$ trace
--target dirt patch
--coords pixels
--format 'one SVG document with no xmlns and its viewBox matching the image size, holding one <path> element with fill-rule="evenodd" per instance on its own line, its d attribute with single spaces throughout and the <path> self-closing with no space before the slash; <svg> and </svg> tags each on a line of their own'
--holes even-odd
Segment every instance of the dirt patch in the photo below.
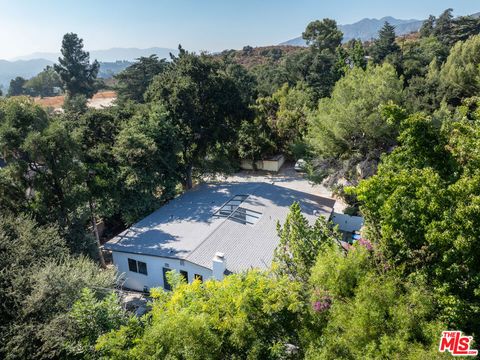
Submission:
<svg viewBox="0 0 480 360">
<path fill-rule="evenodd" d="M 99 109 L 102 108 L 112 106 L 115 99 L 116 99 L 116 95 L 115 91 L 101 91 L 94 95 L 88 102 L 88 107 Z M 34 102 L 46 108 L 52 108 L 55 110 L 61 110 L 64 100 L 64 95 L 59 95 L 61 96 L 47 97 L 42 98 L 38 97 L 34 98 Z"/>
<path fill-rule="evenodd" d="M 43 97 L 45 98 L 36 97 L 34 98 L 34 102 L 44 107 L 48 107 L 56 109 L 61 107 L 64 101 L 64 96 L 55 96 L 51 97 Z"/>
</svg>

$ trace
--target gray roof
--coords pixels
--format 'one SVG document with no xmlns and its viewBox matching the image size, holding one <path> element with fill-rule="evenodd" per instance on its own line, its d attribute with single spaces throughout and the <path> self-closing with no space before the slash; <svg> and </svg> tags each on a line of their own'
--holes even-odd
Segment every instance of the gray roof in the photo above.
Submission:
<svg viewBox="0 0 480 360">
<path fill-rule="evenodd" d="M 228 271 L 237 272 L 251 268 L 265 268 L 270 266 L 274 251 L 279 241 L 276 228 L 277 221 L 284 222 L 290 206 L 294 201 L 299 202 L 303 213 L 310 223 L 314 222 L 318 215 L 328 218 L 331 214 L 335 201 L 330 199 L 263 182 L 240 182 L 236 183 L 213 183 L 201 185 L 176 198 L 105 244 L 105 248 L 117 251 L 183 259 L 210 269 L 215 252 L 224 252 Z M 253 210 L 262 214 L 253 225 L 234 221 L 228 218 L 214 216 L 215 211 L 233 197 L 242 194 L 250 196 L 241 204 L 242 208 Z"/>
</svg>

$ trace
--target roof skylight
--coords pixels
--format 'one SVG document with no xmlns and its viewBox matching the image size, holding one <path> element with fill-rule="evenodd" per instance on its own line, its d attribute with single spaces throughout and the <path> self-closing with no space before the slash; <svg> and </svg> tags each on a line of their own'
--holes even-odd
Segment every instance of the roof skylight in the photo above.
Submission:
<svg viewBox="0 0 480 360">
<path fill-rule="evenodd" d="M 218 210 L 214 214 L 214 216 L 224 217 L 230 220 L 242 223 L 243 224 L 255 224 L 262 214 L 256 211 L 242 207 L 241 208 L 241 204 L 248 198 L 248 195 L 236 195 L 228 201 Z"/>
</svg>

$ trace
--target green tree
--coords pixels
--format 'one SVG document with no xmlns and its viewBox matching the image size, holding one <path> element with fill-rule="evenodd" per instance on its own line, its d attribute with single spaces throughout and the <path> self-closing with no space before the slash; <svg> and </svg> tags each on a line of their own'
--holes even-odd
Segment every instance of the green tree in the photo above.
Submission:
<svg viewBox="0 0 480 360">
<path fill-rule="evenodd" d="M 394 143 L 396 137 L 395 128 L 388 124 L 383 117 L 380 105 L 392 102 L 401 104 L 403 100 L 403 85 L 392 66 L 388 64 L 380 66 L 372 66 L 364 70 L 360 68 L 355 68 L 348 72 L 346 76 L 337 82 L 330 98 L 322 99 L 319 103 L 318 109 L 314 112 L 309 120 L 309 139 L 320 157 L 324 158 L 344 156 L 357 152 L 366 155 L 377 149 L 386 149 Z"/>
<path fill-rule="evenodd" d="M 36 105 L 29 99 L 25 97 L 12 99 L 6 98 L 0 100 L 0 157 L 8 163 L 13 160 L 19 160 L 25 156 L 24 144 L 28 134 L 33 131 L 43 131 L 48 125 L 48 118 L 46 112 L 40 106 Z"/>
<path fill-rule="evenodd" d="M 178 156 L 182 148 L 175 127 L 168 118 L 168 114 L 162 106 L 153 105 L 136 115 L 129 121 L 125 125 L 116 137 L 112 152 L 119 168 L 118 177 L 120 182 L 119 187 L 119 208 L 123 219 L 127 224 L 131 224 L 160 206 L 163 202 L 172 198 L 175 193 L 175 186 L 183 179 Z"/>
<path fill-rule="evenodd" d="M 256 271 L 250 271 L 246 273 L 230 275 L 222 281 L 209 280 L 203 283 L 183 284 L 175 287 L 172 293 L 166 293 L 161 290 L 153 292 L 155 297 L 148 323 L 141 330 L 136 323 L 101 337 L 97 344 L 97 350 L 106 357 L 117 359 L 138 359 L 147 357 L 164 358 L 205 359 L 235 358 L 262 359 L 279 359 L 287 357 L 286 343 L 297 343 L 295 331 L 302 308 L 298 296 L 298 286 L 285 278 L 273 278 L 267 274 Z"/>
<path fill-rule="evenodd" d="M 32 201 L 37 214 L 45 223 L 58 223 L 61 228 L 67 228 L 75 216 L 79 203 L 85 201 L 85 188 L 84 183 L 85 175 L 85 169 L 78 161 L 78 146 L 61 120 L 57 119 L 41 132 L 30 132 L 25 140 L 24 148 L 28 154 L 29 166 L 32 170 L 32 184 L 35 191 Z"/>
<path fill-rule="evenodd" d="M 341 43 L 343 38 L 343 34 L 338 28 L 335 20 L 330 19 L 326 18 L 321 21 L 317 20 L 309 23 L 306 28 L 301 37 L 316 51 L 328 50 L 333 53 L 336 49 Z"/>
<path fill-rule="evenodd" d="M 64 239 L 59 236 L 58 228 L 50 226 L 42 226 L 26 216 L 9 217 L 1 216 L 0 221 L 0 295 L 1 301 L 0 311 L 2 340 L 0 344 L 0 356 L 5 359 L 21 359 L 32 358 L 41 359 L 64 358 L 64 331 L 66 327 L 65 315 L 80 297 L 83 288 L 88 288 L 97 293 L 102 294 L 115 283 L 115 275 L 112 270 L 102 271 L 91 261 L 85 258 L 70 258 Z"/>
<path fill-rule="evenodd" d="M 117 295 L 113 292 L 101 299 L 89 288 L 84 288 L 80 297 L 73 305 L 66 318 L 66 322 L 69 326 L 65 329 L 64 338 L 65 350 L 69 357 L 76 357 L 84 359 L 97 359 L 98 355 L 95 350 L 95 345 L 97 340 L 100 336 L 109 332 L 115 330 L 128 323 L 128 315 L 121 305 Z"/>
<path fill-rule="evenodd" d="M 70 97 L 74 97 L 78 95 L 83 95 L 90 99 L 96 91 L 95 83 L 99 68 L 99 64 L 96 60 L 90 64 L 90 60 L 89 53 L 83 50 L 83 40 L 79 38 L 77 34 L 71 33 L 66 33 L 63 38 L 61 51 L 62 55 L 58 60 L 58 64 L 54 64 L 54 68 L 60 77 L 67 93 Z"/>
<path fill-rule="evenodd" d="M 457 170 L 457 166 L 456 162 L 449 151 L 447 151 L 448 139 L 442 129 L 442 121 L 435 116 L 427 116 L 421 113 L 417 113 L 402 119 L 398 125 L 400 132 L 397 140 L 401 146 L 398 147 L 391 152 L 390 156 L 383 161 L 393 169 L 399 165 L 402 169 L 409 168 L 431 168 L 436 170 L 443 178 L 448 180 Z"/>
<path fill-rule="evenodd" d="M 66 94 L 64 100 L 63 109 L 66 114 L 70 117 L 74 119 L 86 113 L 88 109 L 88 100 L 86 96 L 82 94 L 83 95 L 77 95 L 71 96 L 68 94 Z"/>
<path fill-rule="evenodd" d="M 444 11 L 435 21 L 435 26 L 433 30 L 433 35 L 437 37 L 441 42 L 448 46 L 453 45 L 452 38 L 452 30 L 454 25 L 453 16 L 453 9 L 449 8 Z"/>
<path fill-rule="evenodd" d="M 469 16 L 461 16 L 454 19 L 454 25 L 452 33 L 452 43 L 456 43 L 458 41 L 466 41 L 469 37 L 480 34 L 480 21 L 477 17 Z"/>
<path fill-rule="evenodd" d="M 44 70 L 34 77 L 30 79 L 25 83 L 24 87 L 29 95 L 34 96 L 47 97 L 56 95 L 56 89 L 62 88 L 62 83 L 59 76 L 51 66 L 47 66 Z"/>
<path fill-rule="evenodd" d="M 244 120 L 241 124 L 238 133 L 238 138 L 237 142 L 238 148 L 238 154 L 241 159 L 246 159 L 251 161 L 255 169 L 256 165 L 256 161 L 260 160 L 266 156 L 272 155 L 276 152 L 277 147 L 273 138 L 272 130 L 263 117 L 257 117 L 252 121 Z"/>
<path fill-rule="evenodd" d="M 307 284 L 310 276 L 310 272 L 322 247 L 327 243 L 330 243 L 340 238 L 339 233 L 322 216 L 318 217 L 314 225 L 309 225 L 308 221 L 302 214 L 300 205 L 297 202 L 292 205 L 283 225 L 277 222 L 277 230 L 280 240 L 274 254 L 273 267 L 274 271 L 282 276 L 286 276 L 303 284 Z"/>
<path fill-rule="evenodd" d="M 120 196 L 118 179 L 119 167 L 113 153 L 113 148 L 119 132 L 127 120 L 122 119 L 116 112 L 109 109 L 95 110 L 91 109 L 76 121 L 71 124 L 73 127 L 73 137 L 79 148 L 79 153 L 82 162 L 85 166 L 87 171 L 87 184 L 89 192 L 99 212 L 97 216 L 112 216 L 120 211 L 118 202 Z"/>
<path fill-rule="evenodd" d="M 73 251 L 78 252 L 94 250 L 92 242 L 80 225 L 86 223 L 89 215 L 85 210 L 84 206 L 87 200 L 86 173 L 84 165 L 80 161 L 80 150 L 65 122 L 61 118 L 49 119 L 41 108 L 24 99 L 12 99 L 0 105 L 5 110 L 4 123 L 0 130 L 0 136 L 4 157 L 7 162 L 8 171 L 1 173 L 3 187 L 12 186 L 10 190 L 3 188 L 2 193 L 7 196 L 1 200 L 6 208 L 17 211 L 25 211 L 33 216 L 43 224 L 57 224 L 68 240 L 69 245 Z"/>
<path fill-rule="evenodd" d="M 360 183 L 355 192 L 362 203 L 361 210 L 366 220 L 367 236 L 379 245 L 382 252 L 389 262 L 402 270 L 402 276 L 424 278 L 433 289 L 433 294 L 441 309 L 439 319 L 450 325 L 454 324 L 465 332 L 476 334 L 479 324 L 477 315 L 480 301 L 477 291 L 480 281 L 477 254 L 475 250 L 477 234 L 478 168 L 478 153 L 474 150 L 478 139 L 478 125 L 467 116 L 458 120 L 447 117 L 440 127 L 424 115 L 418 114 L 410 117 L 403 123 L 400 138 L 400 146 L 384 158 L 376 176 Z"/>
<path fill-rule="evenodd" d="M 24 87 L 27 82 L 27 80 L 22 77 L 18 76 L 10 81 L 9 89 L 7 95 L 10 96 L 15 96 L 24 95 L 25 93 L 25 89 Z"/>
<path fill-rule="evenodd" d="M 438 19 L 431 15 L 427 21 L 425 21 L 420 31 L 420 35 L 423 37 L 435 36 L 445 47 L 449 48 L 459 41 L 466 41 L 469 37 L 480 34 L 480 20 L 478 17 L 470 16 L 461 16 L 454 18 L 453 14 L 453 9 L 446 9 L 438 18 Z"/>
<path fill-rule="evenodd" d="M 224 59 L 225 65 L 225 71 L 228 77 L 232 79 L 234 83 L 240 94 L 243 104 L 253 105 L 258 95 L 257 88 L 258 84 L 255 76 L 244 67 L 241 65 L 228 60 L 229 59 Z M 242 116 L 246 118 L 251 117 L 250 110 L 248 107 L 244 106 L 244 110 L 247 112 Z"/>
<path fill-rule="evenodd" d="M 432 15 L 430 15 L 428 19 L 424 21 L 419 31 L 421 37 L 429 37 L 433 35 L 434 34 L 434 30 L 436 19 L 436 17 Z"/>
<path fill-rule="evenodd" d="M 215 151 L 216 146 L 228 143 L 235 139 L 235 132 L 239 125 L 246 106 L 233 79 L 225 73 L 222 63 L 205 54 L 197 55 L 189 53 L 181 48 L 179 56 L 173 58 L 172 63 L 165 72 L 155 77 L 146 94 L 148 101 L 161 103 L 169 113 L 173 126 L 176 130 L 176 136 L 181 145 L 181 155 L 180 164 L 183 170 L 183 184 L 188 190 L 193 184 L 194 170 L 199 169 L 206 155 Z"/>
<path fill-rule="evenodd" d="M 341 77 L 341 71 L 337 66 L 337 59 L 336 55 L 329 52 L 324 51 L 319 53 L 311 53 L 303 59 L 305 61 L 306 71 L 306 75 L 304 79 L 305 83 L 313 90 L 314 94 L 313 100 L 316 102 L 320 99 L 330 96 L 335 84 Z"/>
<path fill-rule="evenodd" d="M 434 299 L 423 282 L 405 281 L 399 278 L 394 270 L 385 270 L 375 249 L 358 244 L 346 253 L 337 246 L 324 247 L 312 271 L 310 282 L 313 287 L 311 298 L 312 317 L 311 321 L 314 325 L 306 356 L 307 359 L 322 359 L 343 358 L 347 359 L 366 358 L 387 358 L 393 355 L 408 359 L 433 359 L 438 357 L 438 335 L 442 329 L 442 325 L 434 320 L 436 312 Z"/>
<path fill-rule="evenodd" d="M 48 125 L 48 120 L 47 115 L 43 109 L 35 104 L 29 99 L 25 97 L 10 98 L 0 99 L 0 158 L 6 163 L 0 172 L 0 212 L 3 214 L 11 213 L 16 215 L 29 210 L 29 182 L 31 179 L 28 175 L 29 170 L 27 161 L 25 161 L 28 157 L 24 147 L 26 138 L 31 131 L 43 131 Z"/>
<path fill-rule="evenodd" d="M 480 90 L 480 35 L 476 35 L 463 42 L 457 42 L 452 48 L 446 61 L 442 66 L 439 75 L 440 87 L 439 92 L 449 104 L 456 105 L 460 105 L 462 99 L 477 95 Z"/>
<path fill-rule="evenodd" d="M 440 75 L 438 62 L 434 59 L 428 66 L 428 70 L 425 76 L 413 76 L 409 81 L 408 86 L 405 90 L 406 94 L 406 106 L 408 110 L 412 112 L 425 111 L 428 113 L 432 113 L 439 108 L 442 102 L 442 95 L 440 91 Z"/>
<path fill-rule="evenodd" d="M 365 57 L 366 54 L 365 49 L 361 40 L 353 39 L 345 43 L 345 55 L 340 57 L 343 62 L 342 66 L 345 65 L 350 68 L 357 67 L 361 67 L 359 68 L 365 69 L 367 65 L 367 61 Z"/>
<path fill-rule="evenodd" d="M 307 133 L 307 118 L 311 110 L 314 106 L 312 91 L 304 84 L 300 84 L 292 89 L 286 85 L 273 94 L 271 98 L 277 105 L 277 110 L 275 116 L 269 118 L 270 125 L 274 130 L 280 141 L 279 148 L 290 155 L 294 145 L 303 142 Z"/>
<path fill-rule="evenodd" d="M 256 84 L 255 89 L 259 96 L 270 96 L 276 91 L 285 83 L 290 82 L 289 76 L 286 70 L 292 68 L 289 66 L 283 66 L 279 64 L 266 63 L 252 67 L 250 73 L 254 76 Z M 295 61 L 291 63 L 297 64 Z"/>
<path fill-rule="evenodd" d="M 411 78 L 416 76 L 425 77 L 429 69 L 431 63 L 434 61 L 439 64 L 443 63 L 446 59 L 448 55 L 448 49 L 436 38 L 432 36 L 430 37 L 423 37 L 417 40 L 407 40 L 403 42 L 401 46 L 402 56 L 402 72 L 405 80 L 409 82 Z"/>
<path fill-rule="evenodd" d="M 159 59 L 155 54 L 148 57 L 140 57 L 137 61 L 115 76 L 115 78 L 118 82 L 116 86 L 117 97 L 122 101 L 128 100 L 132 100 L 139 103 L 144 103 L 144 94 L 155 76 L 163 72 L 167 68 L 167 63 L 165 59 Z"/>
<path fill-rule="evenodd" d="M 239 132 L 239 151 L 242 158 L 259 160 L 264 156 L 273 155 L 277 150 L 290 155 L 294 147 L 304 141 L 304 137 L 307 132 L 307 116 L 314 104 L 313 100 L 314 96 L 312 90 L 304 84 L 300 84 L 292 88 L 285 84 L 271 96 L 258 98 L 255 105 L 251 108 L 255 111 L 255 117 L 254 121 L 244 121 Z"/>
<path fill-rule="evenodd" d="M 398 54 L 400 49 L 395 40 L 395 27 L 387 22 L 386 21 L 384 25 L 378 34 L 378 39 L 374 41 L 371 51 L 374 61 L 378 64 L 387 58 L 387 56 L 392 55 Z"/>
</svg>

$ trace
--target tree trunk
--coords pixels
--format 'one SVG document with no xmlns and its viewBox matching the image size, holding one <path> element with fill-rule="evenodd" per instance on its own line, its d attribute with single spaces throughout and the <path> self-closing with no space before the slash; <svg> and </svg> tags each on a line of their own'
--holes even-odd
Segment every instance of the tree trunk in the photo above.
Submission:
<svg viewBox="0 0 480 360">
<path fill-rule="evenodd" d="M 192 188 L 193 186 L 192 174 L 192 170 L 193 166 L 192 165 L 188 165 L 186 171 L 186 185 L 185 183 L 186 190 L 188 190 Z"/>
<path fill-rule="evenodd" d="M 104 269 L 106 268 L 106 264 L 102 253 L 100 239 L 96 222 L 95 210 L 95 206 L 92 200 L 90 198 L 89 203 L 89 204 L 91 212 L 92 224 L 94 233 L 96 240 L 98 253 L 101 267 Z"/>
</svg>

